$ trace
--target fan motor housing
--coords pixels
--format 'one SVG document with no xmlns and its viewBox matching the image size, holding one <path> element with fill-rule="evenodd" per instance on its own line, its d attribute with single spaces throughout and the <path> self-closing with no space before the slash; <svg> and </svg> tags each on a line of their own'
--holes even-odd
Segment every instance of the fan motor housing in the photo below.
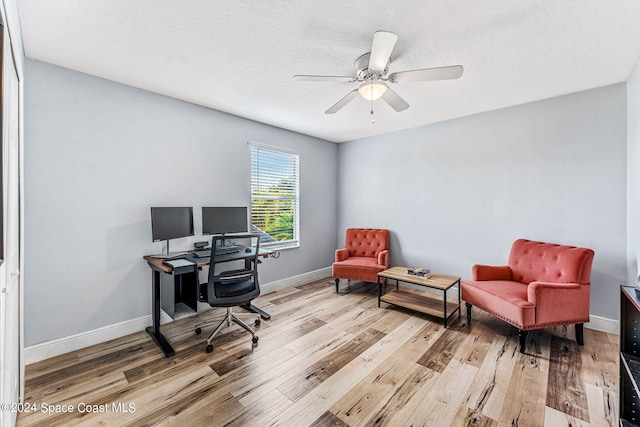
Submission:
<svg viewBox="0 0 640 427">
<path fill-rule="evenodd" d="M 370 58 L 370 52 L 362 55 L 356 59 L 355 64 L 356 75 L 358 76 L 358 80 L 361 81 L 367 80 L 370 76 L 374 75 L 378 77 L 381 77 L 387 74 L 389 65 L 391 62 L 391 60 L 388 61 L 383 72 L 378 74 L 379 73 L 372 72 L 368 69 Z"/>
</svg>

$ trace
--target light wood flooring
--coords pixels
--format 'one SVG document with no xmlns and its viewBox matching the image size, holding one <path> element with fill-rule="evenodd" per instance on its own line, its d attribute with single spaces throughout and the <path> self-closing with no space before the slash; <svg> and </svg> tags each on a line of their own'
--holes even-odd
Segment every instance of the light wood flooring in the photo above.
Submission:
<svg viewBox="0 0 640 427">
<path fill-rule="evenodd" d="M 201 336 L 194 335 L 194 316 L 161 327 L 176 349 L 176 356 L 166 359 L 145 331 L 27 366 L 25 400 L 34 412 L 18 414 L 18 426 L 104 425 L 109 426 L 395 426 L 617 426 L 618 378 L 618 336 L 585 329 L 585 347 L 576 346 L 572 327 L 530 332 L 527 342 L 527 354 L 519 354 L 517 334 L 511 326 L 474 309 L 470 326 L 463 314 L 444 329 L 440 320 L 389 306 L 377 307 L 375 284 L 342 283 L 340 293 L 336 295 L 333 280 L 329 278 L 261 296 L 255 303 L 273 316 L 258 327 L 259 343 L 252 347 L 250 335 L 234 325 L 214 340 L 215 350 L 207 355 L 203 341 L 212 328 L 208 327 Z M 201 321 L 220 313 L 219 308 L 197 315 Z M 49 405 L 71 405 L 72 413 L 59 412 L 65 407 Z M 109 411 L 103 413 L 85 412 L 89 409 Z"/>
</svg>

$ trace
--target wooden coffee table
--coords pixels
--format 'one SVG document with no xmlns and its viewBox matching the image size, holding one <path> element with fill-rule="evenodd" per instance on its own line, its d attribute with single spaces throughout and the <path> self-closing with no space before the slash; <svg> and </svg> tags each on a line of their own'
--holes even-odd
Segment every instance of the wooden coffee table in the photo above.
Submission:
<svg viewBox="0 0 640 427">
<path fill-rule="evenodd" d="M 460 277 L 434 273 L 428 278 L 409 274 L 406 267 L 397 266 L 378 273 L 378 308 L 381 301 L 398 306 L 407 308 L 444 319 L 444 326 L 446 329 L 448 320 L 456 311 L 460 312 Z M 426 292 L 406 287 L 399 287 L 399 281 L 442 291 L 442 299 L 430 295 Z M 458 291 L 458 303 L 447 302 L 447 291 L 457 284 Z M 389 279 L 396 281 L 396 289 L 382 294 L 384 286 Z"/>
</svg>

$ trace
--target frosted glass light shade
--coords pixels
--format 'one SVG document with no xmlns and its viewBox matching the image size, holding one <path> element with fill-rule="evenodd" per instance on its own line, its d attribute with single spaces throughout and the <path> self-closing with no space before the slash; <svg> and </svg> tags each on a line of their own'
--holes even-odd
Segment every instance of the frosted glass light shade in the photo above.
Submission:
<svg viewBox="0 0 640 427">
<path fill-rule="evenodd" d="M 359 94 L 367 101 L 374 101 L 380 99 L 384 95 L 387 90 L 386 84 L 379 82 L 363 82 L 358 89 Z"/>
</svg>

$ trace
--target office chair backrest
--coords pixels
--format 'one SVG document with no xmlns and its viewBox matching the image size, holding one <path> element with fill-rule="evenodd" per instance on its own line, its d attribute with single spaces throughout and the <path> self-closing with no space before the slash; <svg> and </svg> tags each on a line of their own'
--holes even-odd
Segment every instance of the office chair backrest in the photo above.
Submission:
<svg viewBox="0 0 640 427">
<path fill-rule="evenodd" d="M 208 303 L 214 306 L 228 307 L 246 304 L 259 295 L 260 291 L 257 269 L 260 244 L 260 236 L 256 234 L 244 234 L 229 236 L 213 236 L 211 246 L 211 254 L 208 277 L 207 292 Z M 218 253 L 220 249 L 225 247 L 225 241 L 234 240 L 245 240 L 250 243 L 252 239 L 257 239 L 249 257 L 245 258 L 244 264 L 242 268 L 232 270 L 216 271 L 216 265 L 221 266 L 229 265 L 229 255 Z M 244 251 L 245 247 L 240 247 L 240 253 L 232 254 L 241 256 L 248 255 Z"/>
</svg>

